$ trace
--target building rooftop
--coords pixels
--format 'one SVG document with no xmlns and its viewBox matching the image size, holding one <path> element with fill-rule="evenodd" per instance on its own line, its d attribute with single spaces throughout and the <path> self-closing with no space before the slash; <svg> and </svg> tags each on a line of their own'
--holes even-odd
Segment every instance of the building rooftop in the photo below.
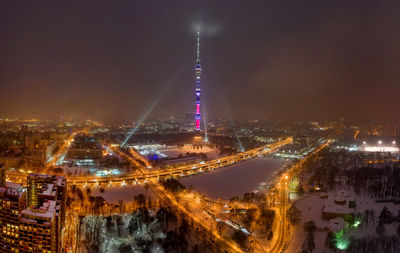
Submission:
<svg viewBox="0 0 400 253">
<path fill-rule="evenodd" d="M 3 195 L 13 196 L 16 197 L 20 197 L 23 193 L 25 191 L 21 184 L 14 183 L 10 182 L 6 182 L 6 186 L 4 187 L 0 187 L 0 196 Z"/>
<path fill-rule="evenodd" d="M 352 195 L 344 191 L 342 191 L 335 194 L 330 194 L 326 200 L 325 198 L 323 212 L 328 213 L 345 214 L 349 214 L 354 213 L 355 209 L 356 208 L 349 203 L 351 202 L 355 202 L 355 197 Z"/>
<path fill-rule="evenodd" d="M 65 177 L 63 176 L 50 175 L 44 174 L 40 174 L 33 173 L 29 174 L 28 178 L 37 178 L 50 179 L 54 179 L 52 180 L 53 184 L 54 184 L 58 186 L 65 186 Z"/>
<path fill-rule="evenodd" d="M 24 209 L 21 214 L 24 215 L 28 216 L 31 221 L 33 217 L 33 219 L 35 222 L 34 217 L 42 218 L 51 219 L 54 217 L 54 213 L 56 212 L 57 208 L 57 201 L 51 200 L 46 200 L 48 201 L 44 202 L 42 206 L 37 209 Z"/>
<path fill-rule="evenodd" d="M 54 188 L 54 184 L 49 183 L 49 184 L 46 185 L 44 190 L 41 194 L 40 192 L 40 195 L 52 196 L 56 194 L 56 189 Z"/>
</svg>

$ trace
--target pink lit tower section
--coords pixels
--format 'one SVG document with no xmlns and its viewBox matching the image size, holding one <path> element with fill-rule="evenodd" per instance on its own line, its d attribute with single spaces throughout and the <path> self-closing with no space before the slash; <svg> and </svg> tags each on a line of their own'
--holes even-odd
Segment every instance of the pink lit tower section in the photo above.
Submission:
<svg viewBox="0 0 400 253">
<path fill-rule="evenodd" d="M 200 103 L 201 90 L 200 85 L 201 68 L 200 61 L 200 33 L 198 29 L 197 34 L 197 45 L 196 56 L 197 54 L 196 61 L 196 65 L 195 69 L 196 77 L 196 103 L 195 122 L 195 130 L 199 130 L 201 129 L 200 124 L 201 120 Z"/>
</svg>

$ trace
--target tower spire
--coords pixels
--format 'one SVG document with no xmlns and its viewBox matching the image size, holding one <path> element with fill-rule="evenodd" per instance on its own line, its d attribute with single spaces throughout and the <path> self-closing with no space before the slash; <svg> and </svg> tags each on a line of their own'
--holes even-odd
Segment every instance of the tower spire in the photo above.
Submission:
<svg viewBox="0 0 400 253">
<path fill-rule="evenodd" d="M 196 60 L 198 64 L 200 61 L 200 30 L 201 29 L 197 28 L 197 52 L 196 50 L 197 54 L 197 58 Z"/>
</svg>

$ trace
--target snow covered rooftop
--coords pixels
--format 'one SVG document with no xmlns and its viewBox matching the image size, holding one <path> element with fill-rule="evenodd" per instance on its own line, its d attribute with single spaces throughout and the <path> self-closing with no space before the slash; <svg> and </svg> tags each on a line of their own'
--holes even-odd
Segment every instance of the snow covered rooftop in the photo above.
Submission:
<svg viewBox="0 0 400 253">
<path fill-rule="evenodd" d="M 54 184 L 47 184 L 45 190 L 41 193 L 39 194 L 42 195 L 47 195 L 45 196 L 55 195 L 56 191 L 55 187 L 54 189 Z"/>
<path fill-rule="evenodd" d="M 24 189 L 22 185 L 17 183 L 10 182 L 6 182 L 6 187 L 11 188 L 13 188 L 19 191 L 22 191 Z"/>
<path fill-rule="evenodd" d="M 326 200 L 325 198 L 323 211 L 324 215 L 332 215 L 336 214 L 340 216 L 341 215 L 351 214 L 355 212 L 355 200 L 354 196 L 344 191 L 342 191 L 335 194 L 330 194 Z"/>
<path fill-rule="evenodd" d="M 45 202 L 44 202 L 42 206 L 40 208 L 36 209 L 24 209 L 21 214 L 23 215 L 21 216 L 28 216 L 30 220 L 31 219 L 36 217 L 41 218 L 52 219 L 54 216 L 54 214 L 57 209 L 57 202 L 53 200 L 49 200 Z"/>
<path fill-rule="evenodd" d="M 64 177 L 58 176 L 57 179 L 57 186 L 64 186 L 65 185 L 65 181 L 64 179 L 63 181 Z"/>
<path fill-rule="evenodd" d="M 0 194 L 5 194 L 18 197 L 21 196 L 24 191 L 24 189 L 21 184 L 14 183 L 8 182 L 6 182 L 6 186 L 4 187 L 0 187 Z"/>
</svg>

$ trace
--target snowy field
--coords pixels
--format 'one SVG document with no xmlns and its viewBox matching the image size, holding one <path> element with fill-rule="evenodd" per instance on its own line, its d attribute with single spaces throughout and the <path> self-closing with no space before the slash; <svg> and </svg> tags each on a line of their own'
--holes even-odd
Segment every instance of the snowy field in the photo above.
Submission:
<svg viewBox="0 0 400 253">
<path fill-rule="evenodd" d="M 176 158 L 180 155 L 186 155 L 186 153 L 204 153 L 208 156 L 207 157 L 208 160 L 212 160 L 218 158 L 218 150 L 214 148 L 211 148 L 207 146 L 204 146 L 203 149 L 193 149 L 192 145 L 186 145 L 184 146 L 179 148 L 175 146 L 163 148 L 158 150 L 161 153 L 165 155 L 169 158 Z"/>
<path fill-rule="evenodd" d="M 127 186 L 123 186 L 107 187 L 103 193 L 100 192 L 99 189 L 93 189 L 91 195 L 94 196 L 103 196 L 106 201 L 107 202 L 117 204 L 121 200 L 125 202 L 133 201 L 135 196 L 142 194 L 155 198 L 156 194 L 149 188 L 146 190 L 145 186 L 137 185 L 131 185 Z"/>
<path fill-rule="evenodd" d="M 320 198 L 320 193 L 315 193 L 298 200 L 295 202 L 296 206 L 301 212 L 301 219 L 300 224 L 290 231 L 292 231 L 290 236 L 294 236 L 286 252 L 292 252 L 296 253 L 301 251 L 303 243 L 306 237 L 306 234 L 303 229 L 304 223 L 311 220 L 315 221 L 317 227 L 323 227 L 328 225 L 329 221 L 322 219 L 322 212 L 324 200 Z M 314 235 L 315 239 L 314 241 L 316 245 L 314 252 L 331 252 L 329 251 L 324 251 L 326 245 L 324 245 L 327 232 L 317 230 Z"/>
</svg>

